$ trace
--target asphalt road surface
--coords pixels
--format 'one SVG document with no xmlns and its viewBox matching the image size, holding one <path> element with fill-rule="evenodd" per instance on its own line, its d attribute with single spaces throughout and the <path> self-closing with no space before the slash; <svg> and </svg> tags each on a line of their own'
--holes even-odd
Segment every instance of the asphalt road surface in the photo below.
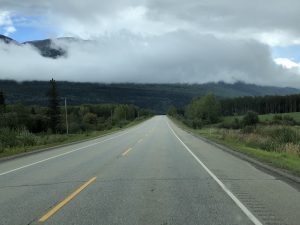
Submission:
<svg viewBox="0 0 300 225">
<path fill-rule="evenodd" d="M 0 163 L 0 225 L 36 224 L 99 224 L 108 225 L 117 224 L 140 225 L 145 224 L 149 225 L 218 224 L 238 225 L 245 224 L 276 224 L 285 225 L 300 224 L 300 196 L 298 187 L 260 170 L 251 164 L 202 141 L 177 127 L 166 116 L 157 116 L 139 125 L 101 138 L 24 157 Z"/>
</svg>

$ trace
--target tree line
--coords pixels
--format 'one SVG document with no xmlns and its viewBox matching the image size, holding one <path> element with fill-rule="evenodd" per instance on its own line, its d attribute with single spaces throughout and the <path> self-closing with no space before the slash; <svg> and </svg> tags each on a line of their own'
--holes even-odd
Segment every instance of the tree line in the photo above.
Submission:
<svg viewBox="0 0 300 225">
<path fill-rule="evenodd" d="M 229 99 L 219 99 L 211 93 L 204 96 L 195 98 L 184 108 L 177 108 L 173 106 L 169 108 L 167 114 L 171 116 L 176 117 L 184 122 L 189 126 L 196 128 L 200 128 L 204 125 L 222 122 L 222 116 L 245 115 L 242 121 L 235 120 L 231 124 L 221 123 L 225 126 L 239 128 L 239 127 L 254 124 L 258 122 L 258 114 L 271 114 L 296 112 L 300 112 L 300 95 L 274 96 L 264 96 L 254 97 L 248 96 Z M 273 119 L 275 123 L 286 123 L 291 124 L 296 122 L 287 116 L 281 117 L 276 115 Z"/>
<path fill-rule="evenodd" d="M 231 115 L 242 115 L 249 111 L 254 111 L 260 114 L 281 113 L 300 112 L 300 94 L 294 94 L 296 95 L 278 96 L 257 96 L 253 97 L 251 96 L 239 97 L 231 99 L 224 99 L 220 101 L 221 107 L 221 111 L 222 115 L 226 116 Z"/>
<path fill-rule="evenodd" d="M 153 114 L 151 111 L 129 104 L 84 104 L 77 106 L 67 106 L 67 116 L 68 120 L 66 122 L 65 107 L 61 104 L 63 99 L 59 95 L 56 81 L 52 79 L 49 84 L 49 89 L 46 94 L 48 101 L 47 106 L 42 106 L 36 105 L 30 106 L 19 104 L 6 104 L 5 99 L 5 93 L 0 90 L 0 128 L 7 128 L 12 130 L 25 129 L 32 133 L 50 133 L 57 134 L 66 132 L 66 123 L 68 122 L 70 133 L 74 133 L 98 130 L 105 130 L 110 129 L 115 126 L 124 126 L 125 124 L 138 118 L 147 117 Z"/>
<path fill-rule="evenodd" d="M 239 82 L 232 84 L 221 82 L 216 83 L 194 84 L 147 84 L 125 83 L 114 83 L 110 84 L 104 83 L 93 83 L 71 82 L 57 81 L 60 95 L 68 98 L 68 103 L 73 105 L 106 103 L 108 102 L 124 104 L 129 103 L 133 104 L 142 108 L 149 108 L 160 114 L 165 113 L 170 105 L 178 107 L 183 107 L 188 104 L 194 97 L 206 95 L 210 90 L 217 96 L 227 97 L 248 96 L 257 95 L 255 96 L 270 95 L 283 95 L 298 94 L 299 89 L 261 86 Z M 6 94 L 7 103 L 14 104 L 21 102 L 26 105 L 36 105 L 47 106 L 47 97 L 43 94 L 38 95 L 35 93 L 42 93 L 49 88 L 49 82 L 45 81 L 29 81 L 19 82 L 11 80 L 0 80 L 0 87 Z M 83 95 L 83 90 L 87 90 Z"/>
</svg>

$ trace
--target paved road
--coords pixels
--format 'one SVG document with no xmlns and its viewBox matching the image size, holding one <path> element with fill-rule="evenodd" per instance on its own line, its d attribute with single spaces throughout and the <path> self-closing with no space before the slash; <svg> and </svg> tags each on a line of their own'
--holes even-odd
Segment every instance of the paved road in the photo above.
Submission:
<svg viewBox="0 0 300 225">
<path fill-rule="evenodd" d="M 37 224 L 101 224 L 105 225 L 118 224 L 138 225 L 145 224 L 158 225 L 181 224 L 226 224 L 230 225 L 253 224 L 299 224 L 300 218 L 300 196 L 298 187 L 292 186 L 268 174 L 261 171 L 250 164 L 200 140 L 180 129 L 164 116 L 157 116 L 133 128 L 94 140 L 37 154 L 5 162 L 0 163 L 0 225 Z"/>
</svg>

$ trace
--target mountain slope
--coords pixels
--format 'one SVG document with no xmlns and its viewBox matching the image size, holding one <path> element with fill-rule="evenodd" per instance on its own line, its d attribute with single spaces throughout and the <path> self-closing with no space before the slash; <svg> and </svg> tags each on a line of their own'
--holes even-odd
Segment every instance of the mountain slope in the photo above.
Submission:
<svg viewBox="0 0 300 225">
<path fill-rule="evenodd" d="M 25 43 L 20 43 L 14 40 L 13 39 L 3 35 L 0 35 L 0 41 L 4 41 L 4 43 L 9 44 L 13 43 L 14 44 L 19 45 L 23 45 L 27 44 L 31 45 L 39 51 L 41 55 L 45 57 L 54 58 L 54 59 L 63 56 L 65 56 L 67 52 L 62 48 L 54 45 L 52 40 L 50 39 L 40 40 L 24 42 Z M 66 37 L 67 38 L 58 38 L 61 39 L 67 39 L 65 40 L 71 39 Z"/>
<path fill-rule="evenodd" d="M 0 41 L 2 41 L 7 44 L 14 43 L 14 44 L 18 44 L 18 42 L 14 40 L 13 39 L 8 37 L 4 35 L 1 35 L 0 33 Z"/>
<path fill-rule="evenodd" d="M 217 83 L 195 84 L 133 84 L 129 83 L 125 84 L 82 83 L 72 82 L 57 82 L 57 84 L 60 96 L 68 98 L 68 102 L 73 105 L 85 103 L 121 103 L 134 104 L 144 108 L 149 108 L 158 113 L 164 113 L 169 106 L 173 105 L 182 107 L 189 103 L 193 97 L 200 96 L 212 92 L 221 98 L 229 97 L 246 96 L 277 95 L 286 95 L 300 93 L 300 89 L 290 88 L 283 88 L 267 86 L 261 86 L 239 82 L 234 84 L 229 84 L 222 82 Z M 15 81 L 4 80 L 0 80 L 0 87 L 5 93 L 8 103 L 15 103 L 34 104 L 47 105 L 46 93 L 49 87 L 49 82 L 43 81 L 30 81 L 19 83 Z"/>
<path fill-rule="evenodd" d="M 46 39 L 44 40 L 33 41 L 27 42 L 22 43 L 25 44 L 29 44 L 33 46 L 38 49 L 41 55 L 45 57 L 56 58 L 61 57 L 59 56 L 64 56 L 66 53 L 66 51 L 60 47 L 56 47 L 52 44 L 52 40 L 50 39 Z"/>
</svg>

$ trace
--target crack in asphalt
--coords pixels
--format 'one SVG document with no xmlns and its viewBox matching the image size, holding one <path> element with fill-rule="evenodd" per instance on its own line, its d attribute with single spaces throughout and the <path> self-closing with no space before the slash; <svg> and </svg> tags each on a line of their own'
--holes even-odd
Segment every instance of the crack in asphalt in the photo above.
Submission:
<svg viewBox="0 0 300 225">
<path fill-rule="evenodd" d="M 48 183 L 32 184 L 26 184 L 14 185 L 4 186 L 0 186 L 0 189 L 11 188 L 26 187 L 44 186 L 55 185 L 60 184 L 64 184 L 79 183 L 84 183 L 87 181 L 83 181 L 84 180 L 80 181 L 68 181 L 58 182 Z"/>
<path fill-rule="evenodd" d="M 193 181 L 212 180 L 210 179 L 212 178 L 209 177 L 205 178 L 130 178 L 104 179 L 100 179 L 96 181 L 97 183 L 114 182 L 120 182 L 125 181 L 123 182 L 134 181 L 184 181 L 189 181 L 187 180 Z M 0 186 L 0 189 L 10 188 L 29 187 L 48 186 L 53 185 L 64 184 L 79 183 L 83 183 L 87 181 L 82 180 L 78 180 L 76 181 L 69 181 L 55 182 L 49 183 L 29 184 L 12 185 L 4 186 Z M 263 179 L 255 179 L 251 178 L 247 179 L 239 178 L 227 178 L 221 180 L 228 181 L 274 181 L 279 180 L 275 178 Z"/>
</svg>

